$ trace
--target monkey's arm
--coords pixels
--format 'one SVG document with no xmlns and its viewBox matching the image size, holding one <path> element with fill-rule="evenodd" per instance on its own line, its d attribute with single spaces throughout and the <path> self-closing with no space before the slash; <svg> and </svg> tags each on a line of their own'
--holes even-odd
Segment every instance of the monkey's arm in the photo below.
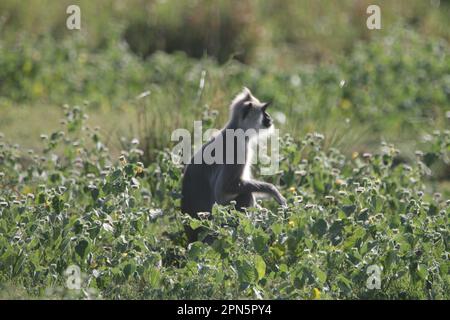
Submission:
<svg viewBox="0 0 450 320">
<path fill-rule="evenodd" d="M 249 180 L 237 179 L 235 180 L 229 181 L 229 183 L 222 186 L 222 194 L 232 194 L 255 193 L 259 193 L 266 194 L 273 197 L 280 205 L 286 205 L 286 200 L 281 194 L 278 190 L 273 184 L 261 181 L 255 180 Z"/>
<path fill-rule="evenodd" d="M 281 194 L 278 190 L 273 184 L 261 181 L 255 180 L 240 180 L 237 185 L 237 193 L 245 193 L 249 192 L 256 193 L 262 193 L 267 194 L 271 196 L 281 205 L 286 205 L 286 200 Z"/>
<path fill-rule="evenodd" d="M 273 184 L 256 180 L 245 180 L 241 178 L 242 168 L 231 166 L 226 166 L 222 172 L 219 175 L 215 189 L 216 200 L 217 199 L 219 203 L 226 203 L 230 198 L 240 194 L 249 193 L 259 193 L 266 194 L 273 197 L 280 205 L 286 205 L 286 200 Z"/>
</svg>

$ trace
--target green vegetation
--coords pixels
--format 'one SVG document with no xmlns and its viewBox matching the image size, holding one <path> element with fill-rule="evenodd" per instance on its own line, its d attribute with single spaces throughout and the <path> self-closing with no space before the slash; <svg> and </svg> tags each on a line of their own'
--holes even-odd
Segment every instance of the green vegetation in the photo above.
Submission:
<svg viewBox="0 0 450 320">
<path fill-rule="evenodd" d="M 264 209 L 250 209 L 244 214 L 227 207 L 214 207 L 211 219 L 195 220 L 177 211 L 179 204 L 181 168 L 172 164 L 169 153 L 160 152 L 153 163 L 147 167 L 138 161 L 141 153 L 135 140 L 117 161 L 110 158 L 108 150 L 101 141 L 96 131 L 83 124 L 83 112 L 78 108 L 66 109 L 66 124 L 63 129 L 42 137 L 44 148 L 43 154 L 20 150 L 16 146 L 2 143 L 0 150 L 0 233 L 0 282 L 24 290 L 31 296 L 51 297 L 156 298 L 307 298 L 320 295 L 324 298 L 448 298 L 449 287 L 448 234 L 449 201 L 436 194 L 432 197 L 424 193 L 424 179 L 428 171 L 427 161 L 446 156 L 450 147 L 449 133 L 434 136 L 429 152 L 419 154 L 413 164 L 396 166 L 392 163 L 398 151 L 392 145 L 383 145 L 378 153 L 346 158 L 336 149 L 322 150 L 323 136 L 313 133 L 297 143 L 288 135 L 282 139 L 282 166 L 279 174 L 271 178 L 281 186 L 289 204 L 288 209 L 276 209 L 273 203 L 264 203 Z M 202 235 L 212 235 L 216 239 L 211 246 L 198 241 L 187 246 L 182 224 L 206 228 Z M 71 265 L 79 265 L 83 273 L 83 291 L 67 290 L 65 271 Z M 367 290 L 367 268 L 371 264 L 382 268 L 382 290 Z M 6 287 L 3 292 L 8 297 L 18 293 Z M 57 157 L 54 152 L 59 147 L 63 152 Z"/>
<path fill-rule="evenodd" d="M 322 298 L 449 299 L 450 131 L 450 71 L 448 15 L 449 1 L 420 1 L 380 1 L 383 30 L 370 32 L 365 26 L 365 9 L 370 1 L 343 1 L 322 3 L 318 1 L 217 1 L 151 1 L 81 1 L 82 31 L 70 31 L 65 28 L 65 1 L 2 1 L 0 5 L 0 298 L 237 298 L 272 298 L 295 299 Z M 181 169 L 170 161 L 170 132 L 178 127 L 193 129 L 193 121 L 203 119 L 205 127 L 220 127 L 227 118 L 229 101 L 246 85 L 263 101 L 274 100 L 271 113 L 282 133 L 280 173 L 266 178 L 277 185 L 288 200 L 288 209 L 279 209 L 273 201 L 261 202 L 263 208 L 241 213 L 230 207 L 215 207 L 209 219 L 193 220 L 179 212 Z M 183 224 L 205 228 L 216 240 L 211 246 L 198 242 L 188 245 L 183 232 Z M 67 290 L 65 269 L 77 264 L 83 274 L 83 291 Z M 381 290 L 366 288 L 368 266 L 381 266 Z"/>
<path fill-rule="evenodd" d="M 114 134 L 131 138 L 138 136 L 147 143 L 144 151 L 150 156 L 154 147 L 161 149 L 170 143 L 167 131 L 181 127 L 192 128 L 192 122 L 203 114 L 205 105 L 220 111 L 218 126 L 227 118 L 227 105 L 244 84 L 265 100 L 273 100 L 276 119 L 286 119 L 285 123 L 279 123 L 282 130 L 298 136 L 314 130 L 325 133 L 331 144 L 349 151 L 349 147 L 366 152 L 382 138 L 401 143 L 407 155 L 413 155 L 417 138 L 430 132 L 429 128 L 445 129 L 449 121 L 445 113 L 449 111 L 450 83 L 450 60 L 447 43 L 431 39 L 426 41 L 414 34 L 398 30 L 388 38 L 380 38 L 377 42 L 357 45 L 349 56 L 332 65 L 321 65 L 314 68 L 298 65 L 286 71 L 269 64 L 252 66 L 233 61 L 221 66 L 209 59 L 197 61 L 180 54 L 170 55 L 159 53 L 143 61 L 118 44 L 98 53 L 88 51 L 82 38 L 66 40 L 58 43 L 47 37 L 37 42 L 23 43 L 16 47 L 0 47 L 0 76 L 2 83 L 0 90 L 2 105 L 5 115 L 0 121 L 7 135 L 14 139 L 25 134 L 28 138 L 40 135 L 43 125 L 33 120 L 29 127 L 17 132 L 14 118 L 23 105 L 33 105 L 26 109 L 24 116 L 34 115 L 44 121 L 53 118 L 52 126 L 56 126 L 58 109 L 51 106 L 71 103 L 88 104 L 97 123 L 101 123 L 106 135 Z M 140 100 L 135 97 L 148 90 L 151 96 Z M 149 120 L 146 125 L 138 123 L 144 113 Z M 22 139 L 26 146 L 31 148 L 35 144 Z"/>
</svg>

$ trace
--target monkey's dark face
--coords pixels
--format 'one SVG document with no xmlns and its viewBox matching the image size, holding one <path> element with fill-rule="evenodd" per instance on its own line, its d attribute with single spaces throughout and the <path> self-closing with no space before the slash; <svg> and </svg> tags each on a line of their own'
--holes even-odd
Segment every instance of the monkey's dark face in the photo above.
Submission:
<svg viewBox="0 0 450 320">
<path fill-rule="evenodd" d="M 263 114 L 263 117 L 262 122 L 264 127 L 266 128 L 270 128 L 273 124 L 272 118 L 270 116 L 267 112 L 266 110 L 270 103 L 265 103 L 261 109 Z"/>
<path fill-rule="evenodd" d="M 268 114 L 267 109 L 270 103 L 262 103 L 258 101 L 255 97 L 252 101 L 245 101 L 243 107 L 241 116 L 240 127 L 245 130 L 249 129 L 253 129 L 257 131 L 264 129 L 270 129 L 273 125 L 272 117 Z"/>
<path fill-rule="evenodd" d="M 265 134 L 266 132 L 270 132 L 273 127 L 273 121 L 267 110 L 270 104 L 262 102 L 252 95 L 249 89 L 246 88 L 237 96 L 233 99 L 231 106 L 231 111 L 230 122 L 237 128 L 245 130 L 243 131 L 252 130 L 254 135 Z"/>
</svg>

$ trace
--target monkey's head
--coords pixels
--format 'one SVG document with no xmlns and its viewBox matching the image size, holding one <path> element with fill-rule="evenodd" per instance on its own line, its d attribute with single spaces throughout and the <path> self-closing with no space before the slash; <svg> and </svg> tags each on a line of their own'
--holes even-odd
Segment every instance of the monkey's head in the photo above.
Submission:
<svg viewBox="0 0 450 320">
<path fill-rule="evenodd" d="M 242 92 L 235 97 L 231 104 L 231 116 L 230 121 L 236 126 L 244 130 L 254 129 L 258 132 L 262 129 L 270 129 L 273 125 L 272 119 L 266 110 L 270 103 L 261 102 L 255 97 L 252 94 L 248 88 L 244 88 Z"/>
</svg>

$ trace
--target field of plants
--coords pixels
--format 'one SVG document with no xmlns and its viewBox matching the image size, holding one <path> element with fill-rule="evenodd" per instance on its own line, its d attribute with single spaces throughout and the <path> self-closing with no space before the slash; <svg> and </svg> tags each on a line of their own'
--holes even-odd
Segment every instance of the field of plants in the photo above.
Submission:
<svg viewBox="0 0 450 320">
<path fill-rule="evenodd" d="M 0 3 L 0 298 L 81 299 L 450 299 L 449 227 L 450 207 L 450 36 L 444 22 L 449 13 L 449 2 L 437 1 L 379 2 L 386 15 L 382 31 L 370 35 L 365 27 L 365 1 L 343 1 L 343 7 L 321 8 L 316 1 L 294 1 L 275 7 L 273 1 L 219 2 L 218 9 L 198 0 L 182 5 L 175 1 L 130 1 L 129 11 L 114 3 L 96 15 L 96 5 L 80 1 L 86 20 L 82 31 L 71 33 L 56 27 L 66 18 L 63 2 L 45 10 L 34 0 L 28 6 L 7 0 Z M 280 171 L 275 175 L 261 178 L 277 185 L 289 204 L 283 209 L 270 199 L 260 202 L 261 208 L 238 212 L 231 206 L 218 206 L 199 220 L 180 213 L 182 166 L 172 163 L 170 133 L 177 128 L 193 129 L 193 120 L 203 120 L 203 128 L 221 128 L 228 116 L 228 104 L 244 85 L 263 101 L 273 100 L 272 115 L 282 134 L 280 141 Z M 183 225 L 203 229 L 201 236 L 215 239 L 211 245 L 201 242 L 187 243 Z M 312 32 L 301 33 L 294 25 L 295 20 L 303 27 L 311 26 Z M 311 15 L 326 17 L 315 30 Z M 373 280 L 373 269 L 379 270 L 379 288 Z M 218 14 L 217 25 L 208 20 L 211 12 Z M 112 26 L 106 23 L 113 17 L 121 23 Z M 197 20 L 185 13 L 195 11 Z M 142 12 L 152 13 L 150 22 Z M 244 10 L 249 17 L 235 14 Z"/>
</svg>

